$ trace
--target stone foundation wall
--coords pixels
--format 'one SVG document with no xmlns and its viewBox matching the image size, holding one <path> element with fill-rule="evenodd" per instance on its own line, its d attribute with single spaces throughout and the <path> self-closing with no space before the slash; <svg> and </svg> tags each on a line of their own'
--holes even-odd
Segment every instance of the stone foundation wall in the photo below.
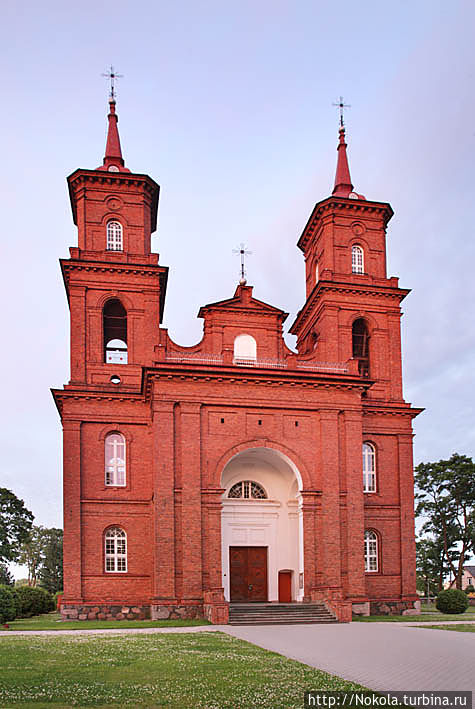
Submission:
<svg viewBox="0 0 475 709">
<path fill-rule="evenodd" d="M 165 619 L 191 619 L 203 617 L 203 605 L 192 605 L 188 606 L 182 605 L 152 605 L 150 608 L 150 616 L 152 620 Z"/>
<path fill-rule="evenodd" d="M 102 604 L 94 605 L 70 605 L 62 604 L 60 610 L 63 621 L 72 620 L 142 620 L 151 618 L 150 606 L 116 605 L 106 605 Z"/>
<path fill-rule="evenodd" d="M 403 615 L 418 614 L 420 611 L 420 601 L 397 601 L 386 600 L 382 601 L 370 601 L 370 615 Z"/>
</svg>

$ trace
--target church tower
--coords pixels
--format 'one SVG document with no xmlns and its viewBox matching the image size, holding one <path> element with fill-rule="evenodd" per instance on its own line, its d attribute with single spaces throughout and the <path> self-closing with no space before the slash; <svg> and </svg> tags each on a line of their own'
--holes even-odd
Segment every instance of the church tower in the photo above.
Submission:
<svg viewBox="0 0 475 709">
<path fill-rule="evenodd" d="M 386 278 L 386 227 L 393 214 L 390 204 L 366 200 L 364 196 L 355 192 L 351 180 L 345 138 L 345 127 L 340 125 L 335 183 L 332 196 L 316 204 L 297 244 L 304 254 L 306 274 L 306 301 L 289 331 L 297 336 L 298 353 L 305 357 L 313 357 L 316 350 L 319 359 L 331 362 L 347 361 L 352 358 L 357 361 L 360 375 L 375 382 L 367 393 L 368 399 L 402 402 L 401 342 L 400 337 L 400 303 L 410 291 L 399 288 L 398 278 Z"/>
</svg>

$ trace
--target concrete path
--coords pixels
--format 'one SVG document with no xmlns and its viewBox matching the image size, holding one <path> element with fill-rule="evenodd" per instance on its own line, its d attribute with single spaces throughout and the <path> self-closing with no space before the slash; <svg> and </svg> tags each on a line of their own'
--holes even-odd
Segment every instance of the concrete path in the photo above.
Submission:
<svg viewBox="0 0 475 709">
<path fill-rule="evenodd" d="M 227 626 L 224 632 L 330 673 L 361 684 L 371 689 L 391 691 L 436 691 L 475 690 L 475 633 L 452 632 L 443 630 L 430 630 L 399 623 L 356 623 L 329 625 L 271 626 Z"/>
</svg>

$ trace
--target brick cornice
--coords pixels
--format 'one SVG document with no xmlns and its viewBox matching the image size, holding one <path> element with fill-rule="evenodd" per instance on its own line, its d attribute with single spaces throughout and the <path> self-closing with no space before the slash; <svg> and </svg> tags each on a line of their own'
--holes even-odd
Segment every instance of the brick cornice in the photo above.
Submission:
<svg viewBox="0 0 475 709">
<path fill-rule="evenodd" d="M 383 287 L 385 286 L 366 284 L 358 285 L 354 283 L 349 283 L 326 281 L 320 281 L 297 315 L 290 328 L 289 332 L 293 334 L 298 334 L 315 312 L 316 307 L 320 304 L 323 294 L 328 293 L 339 293 L 347 295 L 360 296 L 368 296 L 374 298 L 390 298 L 395 300 L 398 304 L 410 293 L 410 289 L 402 289 L 391 286 Z M 336 303 L 333 307 L 337 307 Z"/>
<path fill-rule="evenodd" d="M 385 227 L 393 215 L 393 211 L 391 207 L 388 203 L 368 201 L 369 200 L 354 200 L 343 198 L 330 197 L 316 204 L 297 244 L 300 249 L 304 252 L 308 243 L 313 236 L 318 226 L 319 220 L 325 215 L 331 212 L 338 213 L 350 212 L 359 217 L 375 214 L 383 216 Z"/>
</svg>

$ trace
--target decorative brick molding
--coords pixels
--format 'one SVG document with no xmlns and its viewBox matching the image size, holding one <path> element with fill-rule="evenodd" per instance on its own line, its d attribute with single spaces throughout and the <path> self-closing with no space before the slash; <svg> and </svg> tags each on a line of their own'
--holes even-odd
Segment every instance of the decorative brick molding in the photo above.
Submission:
<svg viewBox="0 0 475 709">
<path fill-rule="evenodd" d="M 151 618 L 149 606 L 121 605 L 107 605 L 103 604 L 89 605 L 72 605 L 62 604 L 61 609 L 62 621 L 75 620 L 142 620 Z"/>
</svg>

